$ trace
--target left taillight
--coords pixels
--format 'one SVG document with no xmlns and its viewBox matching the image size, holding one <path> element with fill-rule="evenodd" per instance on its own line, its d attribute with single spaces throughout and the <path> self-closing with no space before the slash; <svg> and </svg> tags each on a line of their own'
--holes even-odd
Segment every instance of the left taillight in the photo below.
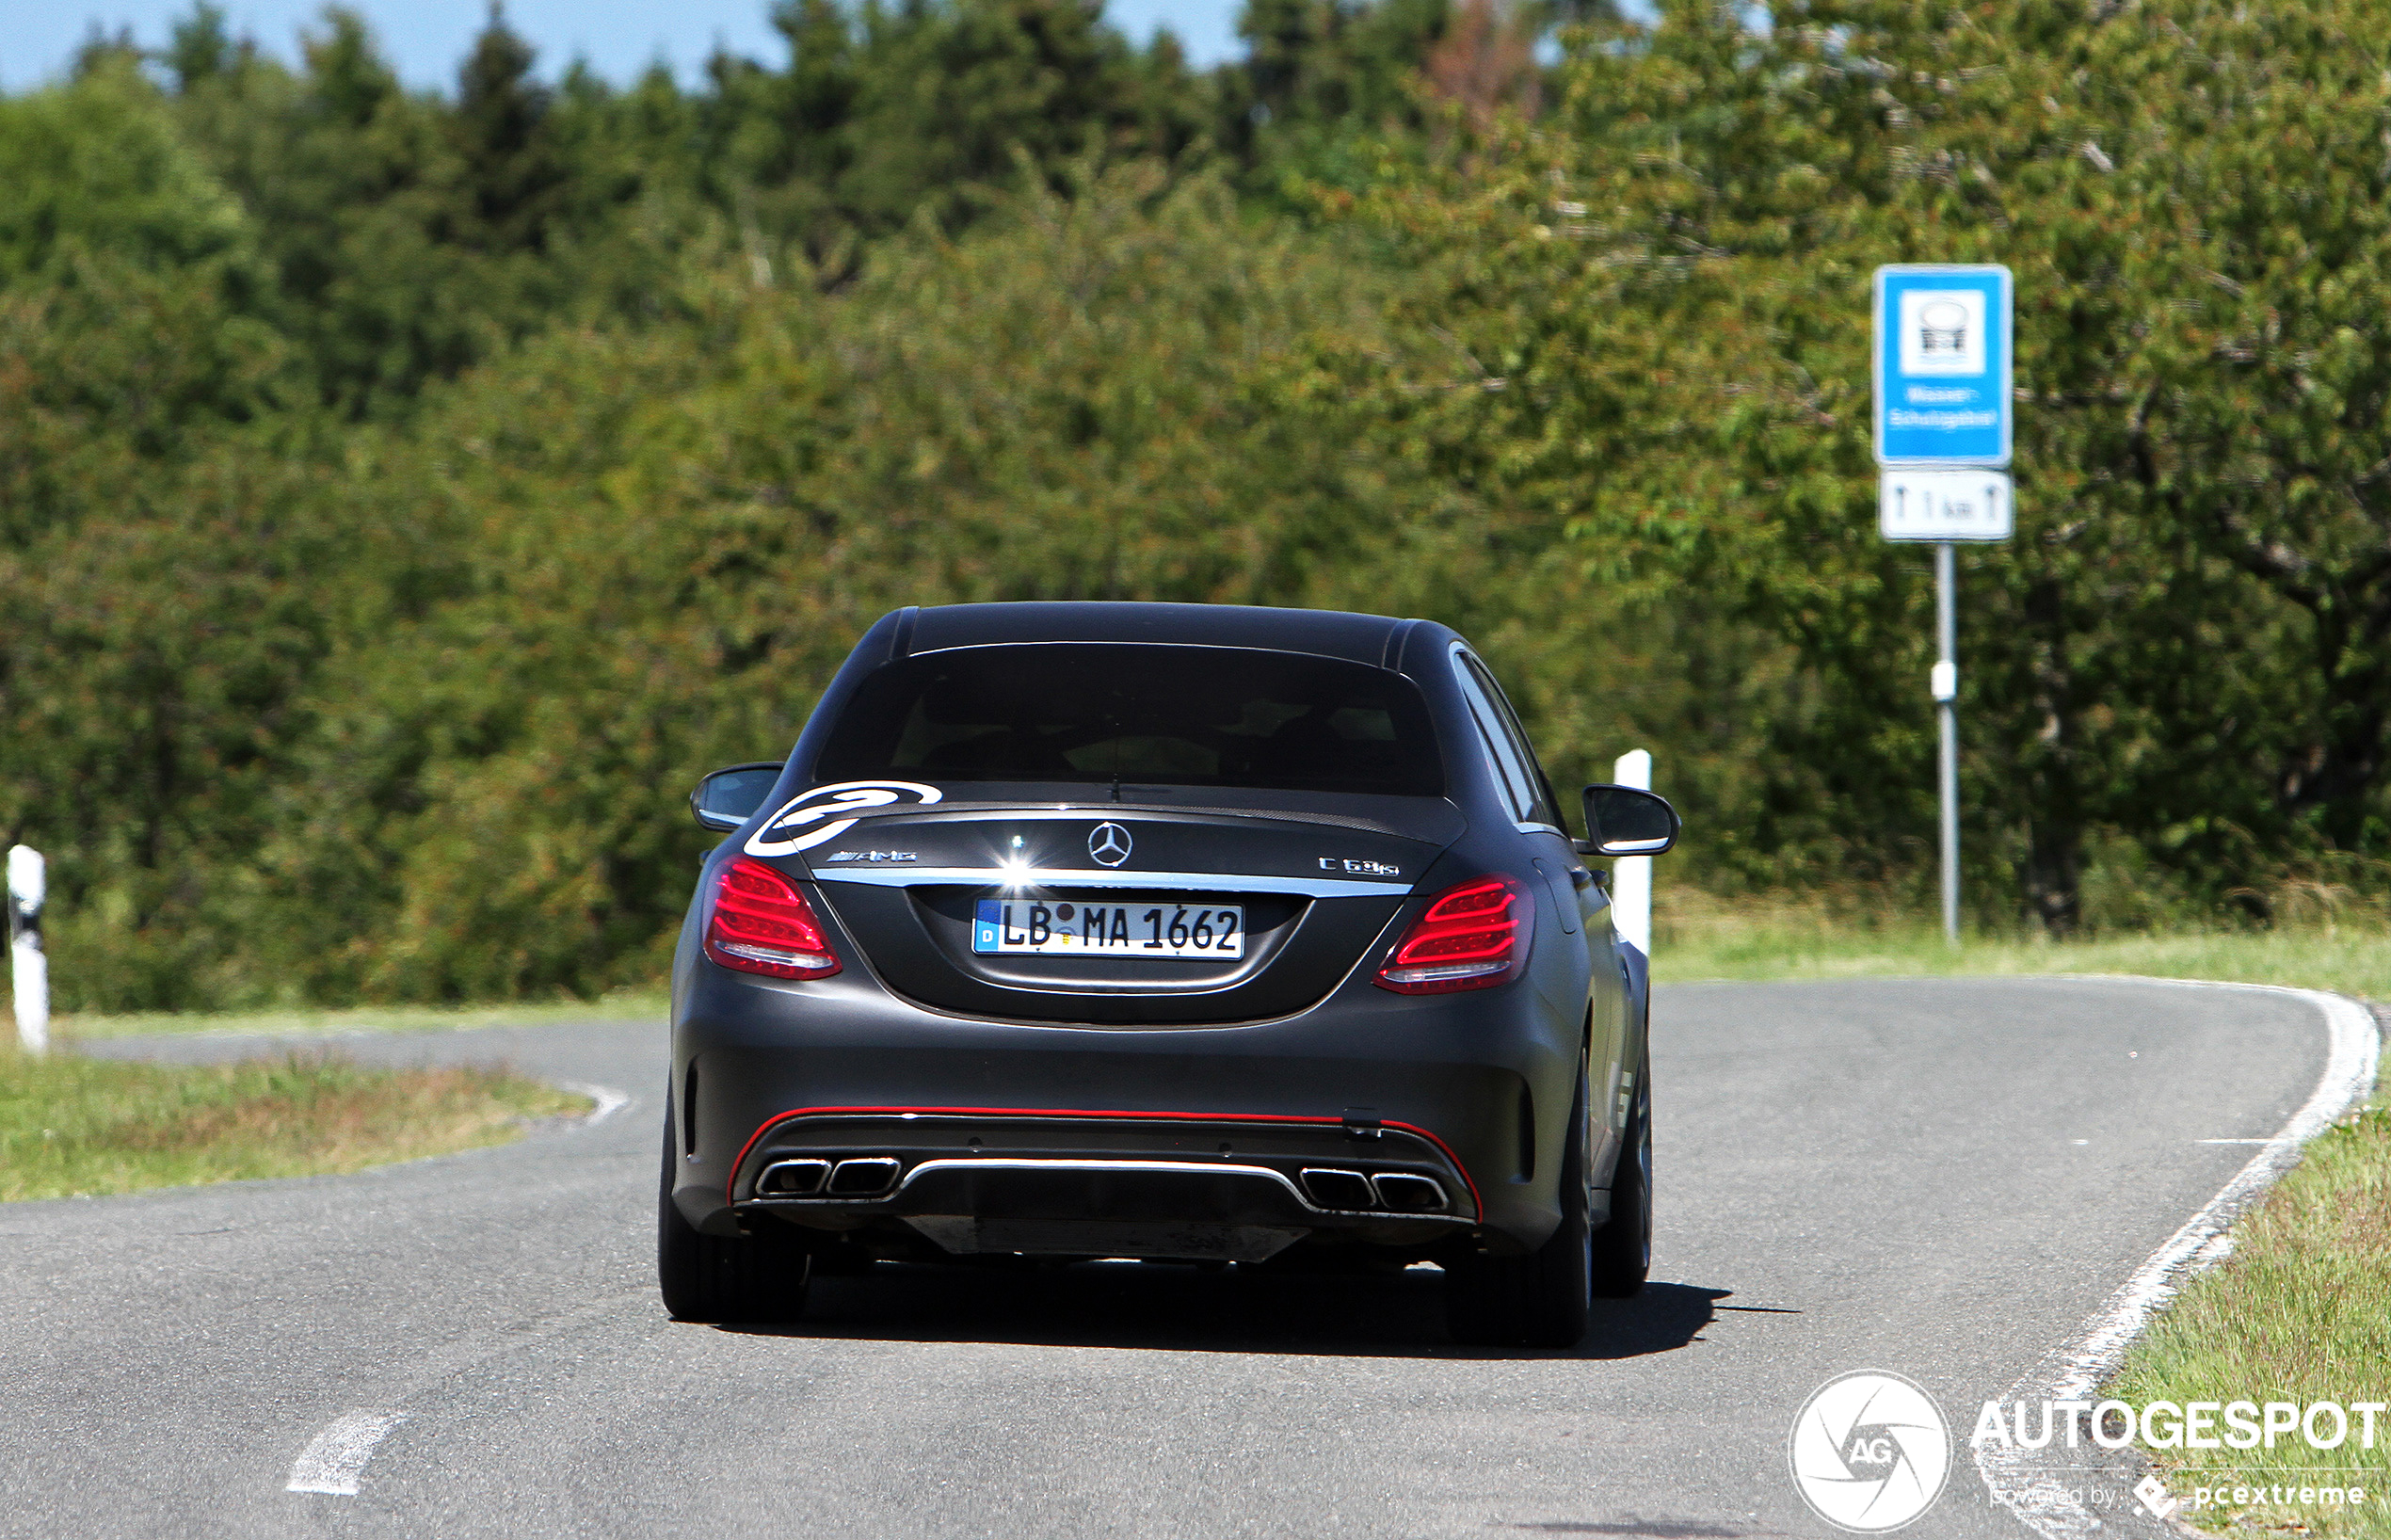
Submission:
<svg viewBox="0 0 2391 1540">
<path fill-rule="evenodd" d="M 1511 876 L 1490 873 L 1438 892 L 1392 949 L 1372 979 L 1378 987 L 1405 994 L 1429 994 L 1484 988 L 1509 983 L 1520 975 L 1532 942 L 1534 905 L 1522 885 Z"/>
<path fill-rule="evenodd" d="M 837 974 L 842 967 L 805 895 L 778 871 L 755 859 L 740 856 L 718 875 L 704 943 L 705 954 L 718 965 L 734 970 L 783 979 L 816 979 Z"/>
</svg>

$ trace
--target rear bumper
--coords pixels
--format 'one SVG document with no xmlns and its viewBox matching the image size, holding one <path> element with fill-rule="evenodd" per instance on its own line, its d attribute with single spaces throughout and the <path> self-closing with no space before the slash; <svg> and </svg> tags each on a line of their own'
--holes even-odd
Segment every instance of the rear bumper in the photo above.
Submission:
<svg viewBox="0 0 2391 1540">
<path fill-rule="evenodd" d="M 1539 1244 L 1559 1221 L 1551 1192 L 1579 1057 L 1581 1018 L 1565 1017 L 1527 984 L 1461 995 L 1404 998 L 1351 980 L 1311 1009 L 1282 1020 L 1227 1027 L 1109 1029 L 977 1021 L 923 1009 L 853 973 L 797 986 L 753 982 L 698 960 L 682 975 L 674 1033 L 675 1201 L 689 1222 L 718 1234 L 768 1214 L 816 1230 L 907 1230 L 954 1251 L 1250 1257 L 1291 1242 L 1232 1230 L 1289 1231 L 1300 1238 L 1419 1248 L 1467 1236 L 1502 1252 Z M 828 1192 L 826 1174 L 846 1159 L 890 1161 L 888 1183 L 871 1191 Z M 761 1179 L 784 1162 L 823 1162 L 824 1190 L 788 1191 L 794 1178 Z M 1387 1192 L 1428 1201 L 1426 1188 L 1372 1183 L 1377 1177 L 1426 1178 L 1442 1206 L 1398 1210 Z M 1200 1236 L 1142 1240 L 1138 1226 L 1212 1227 Z M 1307 1170 L 1352 1174 L 1360 1187 L 1306 1179 Z M 1070 1225 L 1111 1225 L 1111 1231 L 1052 1229 Z"/>
<path fill-rule="evenodd" d="M 1431 1133 L 1406 1125 L 1310 1118 L 974 1108 L 798 1109 L 767 1121 L 733 1163 L 730 1189 L 734 1207 L 825 1232 L 886 1229 L 892 1221 L 953 1255 L 1003 1252 L 1188 1257 L 1259 1261 L 1308 1236 L 1379 1245 L 1431 1245 L 1474 1228 L 1482 1206 L 1457 1159 Z"/>
</svg>

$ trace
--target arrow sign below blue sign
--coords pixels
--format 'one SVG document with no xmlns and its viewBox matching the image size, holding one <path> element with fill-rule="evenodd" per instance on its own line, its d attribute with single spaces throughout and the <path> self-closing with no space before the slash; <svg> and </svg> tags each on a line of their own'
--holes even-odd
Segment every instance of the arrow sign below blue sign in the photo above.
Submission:
<svg viewBox="0 0 2391 1540">
<path fill-rule="evenodd" d="M 2005 265 L 1889 265 L 1875 274 L 1875 449 L 1882 466 L 2006 466 L 2012 458 L 2013 423 L 2012 359 L 2013 349 L 2012 279 Z"/>
</svg>

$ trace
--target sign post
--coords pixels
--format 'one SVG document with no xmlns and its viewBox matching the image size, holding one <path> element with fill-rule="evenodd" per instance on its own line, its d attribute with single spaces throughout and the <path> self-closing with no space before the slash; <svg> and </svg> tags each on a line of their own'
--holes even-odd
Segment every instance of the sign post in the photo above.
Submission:
<svg viewBox="0 0 2391 1540">
<path fill-rule="evenodd" d="M 1937 707 L 1942 916 L 1947 940 L 1958 944 L 1959 908 L 1957 683 L 1954 541 L 2005 541 L 2014 528 L 2014 488 L 2009 473 L 2014 430 L 2012 278 L 2006 266 L 1889 265 L 1877 269 L 1874 287 L 1874 440 L 1880 468 L 1880 534 L 1890 541 L 1930 541 L 1935 545 L 1937 659 L 1930 674 L 1930 693 Z"/>
</svg>

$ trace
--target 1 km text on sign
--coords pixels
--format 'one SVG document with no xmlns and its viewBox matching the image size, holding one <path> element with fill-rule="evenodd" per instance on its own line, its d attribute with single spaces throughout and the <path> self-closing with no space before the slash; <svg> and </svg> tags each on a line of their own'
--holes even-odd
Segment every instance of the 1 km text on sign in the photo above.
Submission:
<svg viewBox="0 0 2391 1540">
<path fill-rule="evenodd" d="M 1880 535 L 1893 541 L 2001 541 L 2011 537 L 2014 528 L 2011 478 L 2005 472 L 1970 470 L 1912 470 L 1886 468 L 1880 475 Z"/>
</svg>

